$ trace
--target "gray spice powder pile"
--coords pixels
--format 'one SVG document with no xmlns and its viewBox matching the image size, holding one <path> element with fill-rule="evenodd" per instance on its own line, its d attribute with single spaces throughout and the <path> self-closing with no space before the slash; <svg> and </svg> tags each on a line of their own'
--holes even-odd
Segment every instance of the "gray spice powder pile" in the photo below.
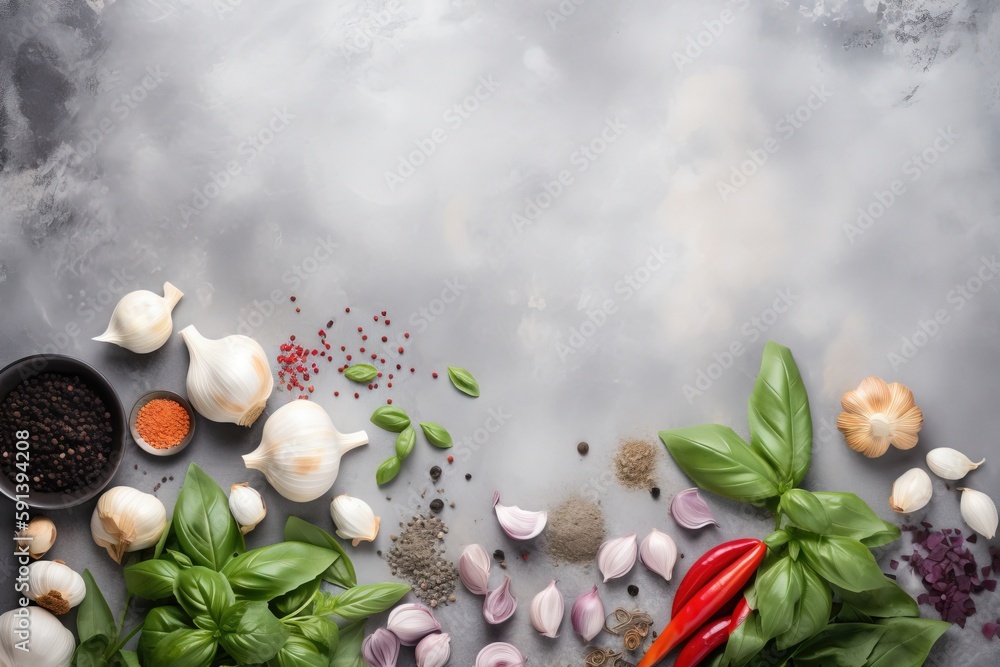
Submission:
<svg viewBox="0 0 1000 667">
<path fill-rule="evenodd" d="M 547 550 L 551 558 L 557 561 L 576 563 L 588 563 L 594 560 L 601 545 L 605 539 L 605 520 L 601 508 L 594 503 L 578 496 L 572 496 L 550 513 L 547 531 Z"/>
<path fill-rule="evenodd" d="M 458 579 L 458 568 L 444 557 L 443 540 L 449 530 L 444 522 L 434 516 L 414 516 L 404 527 L 400 535 L 391 535 L 392 544 L 387 557 L 391 574 L 408 582 L 412 587 L 417 598 L 432 608 L 455 601 L 454 593 Z"/>
<path fill-rule="evenodd" d="M 656 445 L 646 440 L 634 439 L 626 439 L 621 442 L 615 456 L 615 473 L 620 484 L 628 488 L 637 489 L 648 489 L 656 484 L 655 475 L 655 470 L 660 451 Z"/>
</svg>

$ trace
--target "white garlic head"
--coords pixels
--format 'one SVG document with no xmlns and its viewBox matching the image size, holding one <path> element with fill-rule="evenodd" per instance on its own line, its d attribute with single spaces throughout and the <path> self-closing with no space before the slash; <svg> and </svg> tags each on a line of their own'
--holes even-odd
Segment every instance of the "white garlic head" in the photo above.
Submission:
<svg viewBox="0 0 1000 667">
<path fill-rule="evenodd" d="M 76 647 L 74 636 L 54 615 L 41 607 L 29 606 L 15 609 L 7 612 L 0 616 L 0 664 L 4 667 L 69 667 Z M 23 634 L 26 627 L 30 629 L 30 635 L 26 640 Z"/>
<path fill-rule="evenodd" d="M 155 545 L 159 540 L 166 528 L 167 521 L 165 508 L 162 502 L 154 496 L 126 486 L 119 486 L 106 491 L 100 498 L 91 517 L 91 530 L 94 541 L 100 546 L 104 547 L 116 562 L 120 563 L 125 553 L 136 551 Z"/>
<path fill-rule="evenodd" d="M 113 343 L 136 353 L 147 353 L 159 349 L 169 338 L 172 332 L 172 310 L 184 294 L 167 281 L 164 285 L 164 297 L 146 290 L 133 291 L 122 297 L 112 314 L 109 326 L 103 334 L 92 340 Z"/>
<path fill-rule="evenodd" d="M 57 534 L 56 526 L 53 521 L 47 517 L 41 516 L 36 516 L 29 521 L 27 526 L 17 534 L 19 547 L 26 548 L 30 556 L 35 559 L 40 559 L 53 547 Z"/>
<path fill-rule="evenodd" d="M 62 615 L 82 602 L 86 593 L 85 582 L 79 574 L 60 561 L 37 561 L 28 566 L 28 598 L 57 615 Z"/>
<path fill-rule="evenodd" d="M 266 516 L 266 505 L 260 493 L 245 483 L 231 485 L 229 499 L 229 506 L 232 514 L 240 526 L 241 532 L 245 535 L 253 530 Z"/>
</svg>

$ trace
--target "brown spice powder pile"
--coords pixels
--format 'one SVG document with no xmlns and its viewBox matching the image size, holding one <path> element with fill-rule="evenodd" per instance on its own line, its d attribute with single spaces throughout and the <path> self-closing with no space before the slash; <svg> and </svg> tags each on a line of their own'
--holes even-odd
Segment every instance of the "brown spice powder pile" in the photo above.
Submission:
<svg viewBox="0 0 1000 667">
<path fill-rule="evenodd" d="M 455 601 L 454 593 L 458 577 L 458 568 L 444 558 L 442 542 L 448 531 L 447 526 L 439 518 L 431 516 L 415 516 L 410 519 L 399 536 L 390 535 L 393 544 L 387 556 L 391 574 L 409 582 L 417 598 L 432 607 Z"/>
<path fill-rule="evenodd" d="M 655 485 L 655 469 L 659 454 L 659 448 L 649 441 L 636 439 L 628 439 L 621 442 L 615 456 L 615 472 L 619 483 L 628 488 L 637 489 L 647 489 Z"/>
<path fill-rule="evenodd" d="M 547 531 L 547 550 L 551 558 L 557 561 L 576 563 L 588 563 L 594 560 L 601 545 L 605 540 L 605 520 L 601 509 L 597 504 L 574 495 L 568 499 L 550 513 Z"/>
</svg>

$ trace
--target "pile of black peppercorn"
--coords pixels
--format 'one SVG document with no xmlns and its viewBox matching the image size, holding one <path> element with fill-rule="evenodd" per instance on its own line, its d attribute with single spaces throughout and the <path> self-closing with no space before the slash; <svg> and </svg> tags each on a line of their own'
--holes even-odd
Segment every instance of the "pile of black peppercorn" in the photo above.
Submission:
<svg viewBox="0 0 1000 667">
<path fill-rule="evenodd" d="M 108 463 L 112 447 L 111 415 L 102 401 L 79 377 L 54 373 L 44 373 L 23 381 L 5 399 L 0 407 L 0 470 L 13 482 L 20 472 L 27 472 L 31 489 L 36 492 L 58 492 L 79 490 L 97 480 Z M 16 431 L 29 431 L 29 461 L 16 458 Z M 27 463 L 23 471 L 16 466 Z"/>
</svg>

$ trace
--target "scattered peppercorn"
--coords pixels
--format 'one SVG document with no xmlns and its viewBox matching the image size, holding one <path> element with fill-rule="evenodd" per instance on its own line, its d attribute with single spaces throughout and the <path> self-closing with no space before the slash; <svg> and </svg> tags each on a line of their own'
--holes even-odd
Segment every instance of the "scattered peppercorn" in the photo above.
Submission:
<svg viewBox="0 0 1000 667">
<path fill-rule="evenodd" d="M 438 466 L 434 465 L 430 470 L 429 473 L 431 477 L 435 481 L 439 479 L 442 473 L 442 469 Z"/>
<path fill-rule="evenodd" d="M 650 490 L 651 496 L 655 499 L 659 498 L 661 491 L 659 487 L 655 486 L 653 486 Z"/>
<path fill-rule="evenodd" d="M 448 463 L 450 464 L 454 462 L 454 457 L 452 456 L 448 456 L 447 459 Z"/>
<path fill-rule="evenodd" d="M 634 597 L 638 595 L 639 591 L 638 587 L 634 585 L 630 585 L 627 587 L 627 591 L 630 596 Z"/>
<path fill-rule="evenodd" d="M 295 302 L 296 300 L 296 296 L 293 295 L 289 297 L 291 302 Z"/>
<path fill-rule="evenodd" d="M 465 479 L 468 481 L 472 479 L 472 475 L 470 473 L 466 473 L 465 475 Z"/>
<path fill-rule="evenodd" d="M 589 451 L 589 444 L 586 442 L 580 442 L 577 446 L 577 450 L 580 455 L 586 455 Z"/>
<path fill-rule="evenodd" d="M 436 379 L 438 378 L 438 374 L 437 372 L 433 372 L 432 375 L 433 378 Z M 411 370 L 412 372 L 412 369 Z"/>
<path fill-rule="evenodd" d="M 496 549 L 494 552 L 493 557 L 496 561 L 501 562 L 505 561 L 505 555 L 504 551 L 500 549 Z"/>
<path fill-rule="evenodd" d="M 430 504 L 430 508 L 433 512 L 438 513 L 443 510 L 444 506 L 444 502 L 439 498 L 435 498 L 437 499 L 432 500 Z"/>
</svg>

